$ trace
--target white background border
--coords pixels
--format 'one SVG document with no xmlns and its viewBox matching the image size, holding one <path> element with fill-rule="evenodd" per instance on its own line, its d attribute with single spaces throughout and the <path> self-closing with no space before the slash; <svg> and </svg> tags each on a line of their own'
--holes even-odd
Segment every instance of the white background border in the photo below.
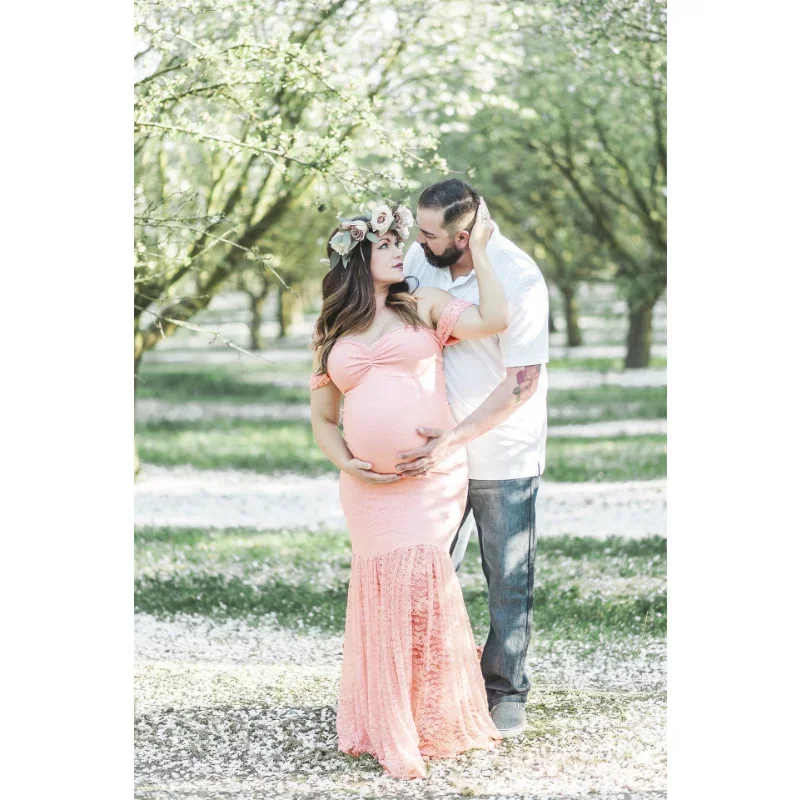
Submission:
<svg viewBox="0 0 800 800">
<path fill-rule="evenodd" d="M 669 7 L 669 680 L 670 789 L 672 798 L 773 798 L 796 786 L 797 608 L 800 477 L 798 446 L 797 342 L 799 204 L 797 85 L 798 4 L 790 2 L 737 3 L 672 0 Z M 127 3 L 10 4 L 4 11 L 3 186 L 2 314 L 4 428 L 3 535 L 4 796 L 58 798 L 75 793 L 83 800 L 129 796 L 132 779 L 132 517 L 131 198 L 131 87 L 132 13 Z"/>
</svg>

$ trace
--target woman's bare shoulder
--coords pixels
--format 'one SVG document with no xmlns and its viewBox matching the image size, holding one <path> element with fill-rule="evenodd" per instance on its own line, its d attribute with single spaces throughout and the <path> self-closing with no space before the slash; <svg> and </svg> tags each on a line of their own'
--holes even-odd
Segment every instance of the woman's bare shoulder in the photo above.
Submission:
<svg viewBox="0 0 800 800">
<path fill-rule="evenodd" d="M 420 286 L 413 295 L 419 300 L 435 303 L 452 299 L 450 294 L 444 290 L 430 286 Z"/>
<path fill-rule="evenodd" d="M 425 321 L 432 328 L 436 328 L 439 318 L 446 307 L 453 298 L 451 294 L 442 289 L 434 287 L 422 287 L 414 294 L 418 301 L 418 308 Z"/>
</svg>

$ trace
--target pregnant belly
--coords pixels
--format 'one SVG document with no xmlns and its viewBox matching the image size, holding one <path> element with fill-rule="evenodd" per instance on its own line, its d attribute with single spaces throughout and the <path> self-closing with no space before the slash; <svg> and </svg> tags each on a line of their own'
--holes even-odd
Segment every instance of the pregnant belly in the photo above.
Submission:
<svg viewBox="0 0 800 800">
<path fill-rule="evenodd" d="M 370 462 L 374 471 L 382 473 L 397 473 L 397 454 L 424 445 L 428 439 L 416 432 L 419 426 L 452 429 L 455 425 L 445 399 L 441 397 L 441 403 L 434 402 L 434 398 L 402 397 L 399 404 L 396 398 L 383 397 L 378 401 L 372 396 L 352 394 L 346 398 L 343 415 L 344 436 L 348 447 L 355 457 Z"/>
</svg>

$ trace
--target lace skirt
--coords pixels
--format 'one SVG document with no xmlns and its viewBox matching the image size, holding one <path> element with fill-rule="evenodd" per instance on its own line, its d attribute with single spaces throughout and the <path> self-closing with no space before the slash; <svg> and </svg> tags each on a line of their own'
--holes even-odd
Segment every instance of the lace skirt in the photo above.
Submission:
<svg viewBox="0 0 800 800">
<path fill-rule="evenodd" d="M 342 673 L 337 718 L 339 749 L 351 755 L 370 754 L 376 757 L 390 775 L 399 778 L 425 777 L 424 757 L 451 757 L 469 749 L 494 747 L 500 736 L 490 716 L 478 656 L 461 589 L 448 552 L 434 545 L 419 544 L 368 557 L 354 554 L 348 596 Z"/>
</svg>

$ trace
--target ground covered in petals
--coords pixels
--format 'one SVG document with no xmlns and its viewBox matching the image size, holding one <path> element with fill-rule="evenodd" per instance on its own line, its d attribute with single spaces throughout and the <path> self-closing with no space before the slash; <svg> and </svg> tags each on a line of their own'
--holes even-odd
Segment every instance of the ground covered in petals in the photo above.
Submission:
<svg viewBox="0 0 800 800">
<path fill-rule="evenodd" d="M 664 787 L 666 549 L 663 537 L 643 539 L 561 537 L 541 539 L 537 560 L 536 628 L 527 668 L 534 684 L 527 705 L 528 727 L 523 738 L 505 741 L 495 753 L 471 752 L 450 760 L 430 762 L 430 778 L 404 785 L 386 776 L 372 757 L 350 758 L 336 749 L 335 720 L 348 571 L 346 532 L 175 529 L 149 527 L 136 532 L 136 768 L 138 797 L 384 797 L 581 796 L 594 792 L 647 792 Z M 477 542 L 472 542 L 459 575 L 476 636 L 481 640 L 489 629 Z"/>
</svg>

